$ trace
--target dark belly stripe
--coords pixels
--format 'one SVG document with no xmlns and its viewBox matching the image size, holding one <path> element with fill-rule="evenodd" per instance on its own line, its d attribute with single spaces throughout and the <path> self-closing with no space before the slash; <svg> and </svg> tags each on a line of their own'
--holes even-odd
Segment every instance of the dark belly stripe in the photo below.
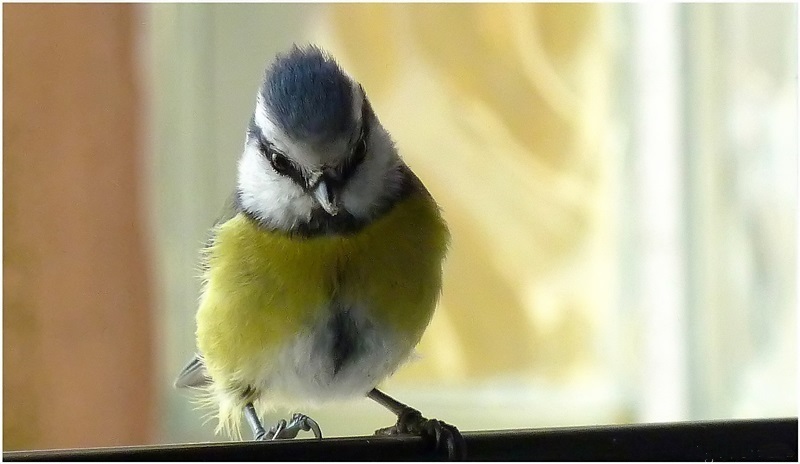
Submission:
<svg viewBox="0 0 800 464">
<path fill-rule="evenodd" d="M 359 338 L 358 328 L 356 324 L 353 320 L 348 310 L 340 310 L 335 312 L 330 321 L 328 327 L 331 332 L 332 336 L 331 355 L 333 363 L 333 374 L 335 375 L 339 373 L 343 366 L 351 362 L 358 356 L 359 342 Z"/>
</svg>

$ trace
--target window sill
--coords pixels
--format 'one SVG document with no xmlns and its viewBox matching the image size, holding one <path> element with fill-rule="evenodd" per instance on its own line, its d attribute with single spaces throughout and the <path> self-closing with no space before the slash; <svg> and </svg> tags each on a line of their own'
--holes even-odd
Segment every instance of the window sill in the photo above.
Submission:
<svg viewBox="0 0 800 464">
<path fill-rule="evenodd" d="M 516 461 L 520 460 L 541 461 L 723 461 L 754 460 L 798 461 L 798 418 L 778 419 L 738 420 L 602 426 L 476 432 L 464 432 L 469 460 Z M 331 438 L 320 441 L 307 439 L 272 442 L 248 442 L 141 446 L 83 449 L 3 452 L 4 461 L 60 461 L 64 460 L 109 461 L 127 460 L 144 461 L 170 461 L 179 460 L 202 461 L 330 461 L 399 461 L 438 460 L 430 444 L 418 437 L 355 437 L 351 438 Z"/>
</svg>

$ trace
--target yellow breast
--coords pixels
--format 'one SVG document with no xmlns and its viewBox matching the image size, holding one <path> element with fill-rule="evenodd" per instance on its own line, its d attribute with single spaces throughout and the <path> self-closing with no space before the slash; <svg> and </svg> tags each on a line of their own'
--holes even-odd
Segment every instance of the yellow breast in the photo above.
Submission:
<svg viewBox="0 0 800 464">
<path fill-rule="evenodd" d="M 446 226 L 433 200 L 421 193 L 411 195 L 397 204 L 387 213 L 356 233 L 348 235 L 302 238 L 265 230 L 242 214 L 218 226 L 212 246 L 208 249 L 206 283 L 197 316 L 197 340 L 212 378 L 247 377 L 247 371 L 260 367 L 252 365 L 253 359 L 280 348 L 317 319 L 334 295 L 340 300 L 359 303 L 375 319 L 408 339 L 410 348 L 417 344 L 431 317 L 441 290 L 441 267 L 449 237 Z"/>
</svg>

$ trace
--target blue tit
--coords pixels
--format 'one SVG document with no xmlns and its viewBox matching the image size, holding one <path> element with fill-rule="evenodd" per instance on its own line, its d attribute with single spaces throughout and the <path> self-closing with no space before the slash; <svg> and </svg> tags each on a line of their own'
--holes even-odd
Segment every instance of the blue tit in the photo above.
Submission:
<svg viewBox="0 0 800 464">
<path fill-rule="evenodd" d="M 276 407 L 312 406 L 343 399 L 369 397 L 398 415 L 398 423 L 378 433 L 433 433 L 452 454 L 461 452 L 463 440 L 455 427 L 430 419 L 375 388 L 408 359 L 433 315 L 442 288 L 442 266 L 449 240 L 449 231 L 432 196 L 399 155 L 391 137 L 379 121 L 361 85 L 343 71 L 333 58 L 315 46 L 295 47 L 272 62 L 259 89 L 239 162 L 231 215 L 213 227 L 212 236 L 203 254 L 204 283 L 196 317 L 198 354 L 180 374 L 175 386 L 200 388 L 206 401 L 217 410 L 218 431 L 240 438 L 240 418 L 244 415 L 257 439 L 292 438 L 302 429 L 322 436 L 315 421 L 300 413 L 266 432 L 258 418 Z"/>
</svg>

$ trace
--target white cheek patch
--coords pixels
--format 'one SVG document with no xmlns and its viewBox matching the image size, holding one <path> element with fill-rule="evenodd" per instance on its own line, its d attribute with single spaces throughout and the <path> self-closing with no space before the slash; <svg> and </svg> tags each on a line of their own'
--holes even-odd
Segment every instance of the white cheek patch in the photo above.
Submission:
<svg viewBox="0 0 800 464">
<path fill-rule="evenodd" d="M 266 158 L 259 150 L 247 144 L 238 164 L 238 187 L 241 206 L 264 222 L 278 228 L 287 229 L 292 227 L 299 222 L 308 220 L 314 201 L 304 193 L 302 189 L 289 178 L 275 172 Z"/>
<path fill-rule="evenodd" d="M 402 176 L 397 168 L 401 161 L 397 154 L 392 142 L 385 130 L 377 124 L 370 133 L 370 152 L 349 182 L 342 194 L 342 201 L 345 208 L 357 218 L 368 219 L 384 201 L 397 195 L 401 186 Z"/>
</svg>

